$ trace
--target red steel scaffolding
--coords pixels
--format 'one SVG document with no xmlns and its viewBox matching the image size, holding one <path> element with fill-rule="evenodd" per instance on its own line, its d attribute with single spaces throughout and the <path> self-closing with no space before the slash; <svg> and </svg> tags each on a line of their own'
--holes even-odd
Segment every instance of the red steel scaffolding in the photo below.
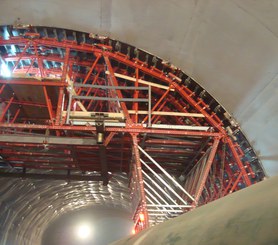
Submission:
<svg viewBox="0 0 278 245">
<path fill-rule="evenodd" d="M 70 179 L 102 181 L 104 185 L 109 184 L 110 177 L 116 172 L 125 172 L 129 174 L 129 185 L 136 232 L 147 227 L 188 211 L 255 183 L 263 178 L 263 172 L 258 163 L 250 153 L 250 147 L 241 132 L 239 127 L 221 106 L 203 89 L 176 67 L 150 54 L 114 40 L 67 30 L 30 27 L 24 30 L 14 30 L 10 27 L 2 28 L 2 35 L 0 39 L 1 56 L 0 63 L 0 134 L 1 176 L 35 178 Z"/>
</svg>

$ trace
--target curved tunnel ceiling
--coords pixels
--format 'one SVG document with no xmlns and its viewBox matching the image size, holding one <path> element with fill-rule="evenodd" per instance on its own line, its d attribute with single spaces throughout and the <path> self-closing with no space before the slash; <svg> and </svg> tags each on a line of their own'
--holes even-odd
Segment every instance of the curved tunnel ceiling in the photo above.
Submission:
<svg viewBox="0 0 278 245">
<path fill-rule="evenodd" d="M 23 180 L 2 178 L 1 181 L 1 207 L 3 211 L 0 216 L 1 222 L 0 231 L 1 239 L 0 237 L 1 244 L 41 244 L 42 235 L 51 223 L 63 214 L 92 206 L 98 206 L 105 207 L 117 210 L 124 210 L 129 214 L 131 211 L 129 193 L 127 186 L 128 179 L 126 175 L 115 174 L 111 180 L 109 186 L 104 186 L 99 182 L 77 181 L 55 181 L 35 180 L 21 179 Z"/>
<path fill-rule="evenodd" d="M 49 222 L 60 214 L 92 204 L 111 205 L 135 212 L 142 209 L 134 210 L 134 199 L 136 206 L 141 183 L 136 181 L 138 168 L 131 162 L 137 162 L 136 145 L 138 140 L 143 170 L 147 204 L 153 206 L 156 199 L 146 190 L 149 188 L 160 197 L 164 195 L 167 201 L 177 197 L 185 204 L 172 214 L 167 212 L 163 219 L 167 219 L 178 214 L 184 209 L 199 206 L 264 179 L 264 173 L 259 160 L 234 119 L 229 114 L 206 90 L 175 66 L 151 54 L 124 43 L 101 36 L 75 31 L 56 28 L 24 26 L 20 25 L 14 26 L 2 26 L 1 30 L 2 88 L 2 101 L 9 110 L 10 115 L 1 119 L 1 135 L 2 176 L 15 176 L 38 178 L 48 176 L 59 178 L 61 173 L 68 171 L 64 179 L 77 178 L 87 180 L 103 180 L 104 186 L 97 182 L 60 182 L 20 180 L 16 181 L 4 178 L 2 205 L 7 212 L 3 213 L 2 243 L 13 242 L 27 242 L 38 243 Z M 161 181 L 165 173 L 154 165 L 157 160 L 174 178 L 163 182 L 173 193 L 166 193 L 157 186 L 152 188 L 153 180 Z M 103 171 L 103 157 L 100 153 L 100 164 L 97 156 L 104 148 L 96 145 L 95 138 L 100 132 L 104 134 L 107 163 L 106 175 Z M 177 182 L 186 187 L 185 196 L 177 196 Z M 13 71 L 12 78 L 5 77 L 3 63 L 8 70 Z M 99 132 L 98 123 L 102 119 L 105 123 L 105 130 Z M 200 179 L 196 187 L 189 187 L 198 174 Z M 161 222 L 150 215 L 153 209 L 149 208 L 150 221 L 155 224 Z M 60 91 L 64 91 L 66 97 L 60 101 Z M 43 96 L 47 96 L 47 107 L 42 100 Z M 209 176 L 202 184 L 202 179 L 205 174 Z M 51 117 L 52 111 L 57 111 L 55 117 Z M 208 169 L 207 164 L 212 164 L 212 170 Z M 67 85 L 68 90 L 60 90 Z M 39 217 L 38 213 L 42 213 L 44 218 Z M 130 193 L 133 201 L 129 203 Z M 24 191 L 24 196 L 17 194 Z M 66 81 L 65 85 L 58 81 Z M 69 70 L 63 69 L 67 65 Z"/>
</svg>

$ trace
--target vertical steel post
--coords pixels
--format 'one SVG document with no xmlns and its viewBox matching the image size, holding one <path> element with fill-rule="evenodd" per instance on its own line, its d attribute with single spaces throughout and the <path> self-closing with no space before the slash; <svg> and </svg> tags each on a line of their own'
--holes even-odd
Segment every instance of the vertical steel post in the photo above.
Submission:
<svg viewBox="0 0 278 245">
<path fill-rule="evenodd" d="M 57 104 L 56 115 L 55 125 L 60 125 L 61 121 L 62 105 L 63 102 L 64 88 L 60 87 L 59 90 L 58 100 Z M 62 82 L 66 82 L 66 80 L 68 69 L 70 53 L 70 48 L 66 48 L 65 58 L 63 68 L 61 80 Z"/>
<path fill-rule="evenodd" d="M 151 127 L 151 87 L 149 84 L 148 89 L 148 127 Z"/>
<path fill-rule="evenodd" d="M 133 143 L 133 149 L 135 162 L 137 173 L 137 181 L 139 182 L 140 194 L 141 196 L 142 210 L 145 217 L 145 227 L 143 228 L 147 228 L 149 225 L 149 220 L 148 216 L 146 199 L 144 187 L 143 177 L 142 170 L 142 166 L 140 160 L 140 155 L 138 147 L 138 141 L 137 143 L 138 137 L 137 139 L 137 134 L 131 134 Z"/>
<path fill-rule="evenodd" d="M 71 110 L 72 96 L 72 91 L 69 91 L 69 97 L 67 111 L 66 120 L 66 124 L 69 124 L 69 119 Z"/>
<path fill-rule="evenodd" d="M 138 102 L 135 102 L 133 106 L 134 106 L 133 108 L 135 111 L 134 119 L 135 119 L 134 121 L 137 125 L 138 121 Z M 140 69 L 136 68 L 136 77 L 135 86 L 138 87 L 139 74 L 139 70 Z M 136 90 L 134 92 L 134 99 L 137 99 L 138 97 L 139 92 L 140 91 Z"/>
<path fill-rule="evenodd" d="M 61 80 L 63 81 L 61 82 L 65 82 L 68 69 L 69 60 L 70 52 L 70 48 L 66 48 L 66 50 L 65 54 L 63 67 Z"/>
<path fill-rule="evenodd" d="M 59 90 L 58 102 L 57 103 L 56 116 L 55 125 L 60 125 L 61 119 L 62 110 L 63 106 L 62 105 L 63 103 L 64 89 L 63 87 L 60 87 Z"/>
</svg>

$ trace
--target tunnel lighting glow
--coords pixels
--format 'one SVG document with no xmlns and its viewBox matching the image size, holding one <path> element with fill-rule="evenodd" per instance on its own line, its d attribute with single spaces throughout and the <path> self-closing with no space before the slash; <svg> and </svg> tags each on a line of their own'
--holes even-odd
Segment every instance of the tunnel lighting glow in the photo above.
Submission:
<svg viewBox="0 0 278 245">
<path fill-rule="evenodd" d="M 81 240 L 88 240 L 91 236 L 92 230 L 90 225 L 88 224 L 81 224 L 77 227 L 76 232 L 77 238 Z"/>
<path fill-rule="evenodd" d="M 8 67 L 5 63 L 2 63 L 0 66 L 0 71 L 2 76 L 5 77 L 10 77 L 11 75 L 11 73 Z"/>
<path fill-rule="evenodd" d="M 135 235 L 136 233 L 136 231 L 133 227 L 132 232 L 132 234 Z"/>
<path fill-rule="evenodd" d="M 140 213 L 139 216 L 140 221 L 143 222 L 144 222 L 145 218 L 143 213 Z"/>
</svg>

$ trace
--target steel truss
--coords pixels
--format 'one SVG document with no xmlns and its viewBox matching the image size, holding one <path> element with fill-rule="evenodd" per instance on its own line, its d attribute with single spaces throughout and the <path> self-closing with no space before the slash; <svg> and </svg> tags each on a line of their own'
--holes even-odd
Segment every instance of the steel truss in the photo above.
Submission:
<svg viewBox="0 0 278 245">
<path fill-rule="evenodd" d="M 1 67 L 7 67 L 11 73 L 8 77 L 1 69 L 0 86 L 1 104 L 0 127 L 1 176 L 32 177 L 32 171 L 41 171 L 33 177 L 42 178 L 46 175 L 59 178 L 65 173 L 65 178 L 82 179 L 85 173 L 92 173 L 93 177 L 84 177 L 84 180 L 102 180 L 106 186 L 109 182 L 109 176 L 115 172 L 127 172 L 130 176 L 130 186 L 136 231 L 170 218 L 248 186 L 260 180 L 264 175 L 257 160 L 249 156 L 247 151 L 250 147 L 236 124 L 209 94 L 199 86 L 191 87 L 195 82 L 175 67 L 153 56 L 153 66 L 148 60 L 143 61 L 141 56 L 148 57 L 146 53 L 134 49 L 135 55 L 131 55 L 129 46 L 121 51 L 117 46 L 122 44 L 108 38 L 102 40 L 86 37 L 81 41 L 66 35 L 63 39 L 42 34 L 37 27 L 22 31 L 14 36 L 0 38 L 1 58 Z"/>
</svg>

